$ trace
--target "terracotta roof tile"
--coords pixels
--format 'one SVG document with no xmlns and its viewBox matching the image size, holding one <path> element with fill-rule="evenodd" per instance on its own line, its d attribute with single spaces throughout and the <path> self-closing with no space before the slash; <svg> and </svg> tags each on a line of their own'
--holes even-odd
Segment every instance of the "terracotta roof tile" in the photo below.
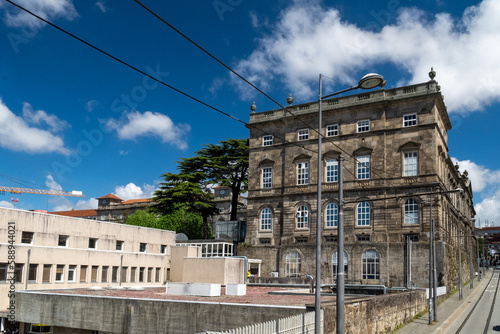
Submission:
<svg viewBox="0 0 500 334">
<path fill-rule="evenodd" d="M 86 210 L 74 210 L 64 211 L 50 212 L 47 213 L 51 214 L 64 216 L 73 217 L 84 217 L 97 216 L 97 213 L 95 209 L 90 209 Z"/>
<path fill-rule="evenodd" d="M 107 198 L 116 199 L 122 201 L 123 201 L 122 199 L 111 193 L 109 194 L 108 194 L 97 199 L 109 199 Z"/>
</svg>

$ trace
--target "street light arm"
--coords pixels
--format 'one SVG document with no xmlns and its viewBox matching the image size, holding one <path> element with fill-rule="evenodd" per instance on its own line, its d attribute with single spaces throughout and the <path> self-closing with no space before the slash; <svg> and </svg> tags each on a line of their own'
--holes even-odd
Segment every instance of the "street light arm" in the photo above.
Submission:
<svg viewBox="0 0 500 334">
<path fill-rule="evenodd" d="M 359 85 L 357 85 L 337 92 L 323 96 L 322 95 L 321 99 L 324 99 L 337 95 L 353 90 L 358 89 L 359 87 Z"/>
</svg>

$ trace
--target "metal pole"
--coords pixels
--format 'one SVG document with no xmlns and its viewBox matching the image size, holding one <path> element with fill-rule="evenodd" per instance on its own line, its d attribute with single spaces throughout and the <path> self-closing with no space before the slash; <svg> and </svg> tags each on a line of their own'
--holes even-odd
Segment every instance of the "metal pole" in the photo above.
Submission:
<svg viewBox="0 0 500 334">
<path fill-rule="evenodd" d="M 430 203 L 430 210 L 429 233 L 429 274 L 428 272 L 429 278 L 429 313 L 429 318 L 428 323 L 430 326 L 433 322 L 433 267 L 433 253 L 432 249 L 433 239 L 432 234 L 433 236 L 432 225 L 432 195 L 429 196 L 431 196 Z"/>
<path fill-rule="evenodd" d="M 478 242 L 479 238 L 476 237 L 475 239 L 476 243 L 477 262 L 478 278 L 478 283 L 481 279 L 481 275 L 480 274 L 481 270 L 480 263 L 479 250 L 479 246 Z"/>
<path fill-rule="evenodd" d="M 344 323 L 345 319 L 344 309 L 345 299 L 344 293 L 345 289 L 344 278 L 345 280 L 344 265 L 344 222 L 343 177 L 343 157 L 339 155 L 338 162 L 338 171 L 339 193 L 338 230 L 337 273 L 337 297 L 336 301 L 337 323 L 337 334 L 343 334 L 345 325 Z"/>
<path fill-rule="evenodd" d="M 462 290 L 462 280 L 461 253 L 461 222 L 462 221 L 458 220 L 458 253 L 459 273 L 459 299 L 460 301 L 463 297 Z"/>
<path fill-rule="evenodd" d="M 473 267 L 473 263 L 472 258 L 473 260 L 472 245 L 472 240 L 471 242 L 472 235 L 470 235 L 469 237 L 468 235 L 469 253 L 470 272 L 470 289 L 473 289 L 473 282 L 474 274 Z"/>
<path fill-rule="evenodd" d="M 30 263 L 30 257 L 31 249 L 28 249 L 27 254 L 27 266 L 26 271 L 25 286 L 25 290 L 28 290 L 29 271 Z"/>
<path fill-rule="evenodd" d="M 433 242 L 432 241 L 433 259 L 433 295 L 434 317 L 434 321 L 438 321 L 437 310 L 438 301 L 437 300 L 437 280 L 436 259 L 436 246 L 435 237 L 436 235 L 435 220 L 431 218 L 433 234 L 432 238 Z"/>
<path fill-rule="evenodd" d="M 321 260 L 321 216 L 322 208 L 321 203 L 322 195 L 321 191 L 322 181 L 322 150 L 321 152 L 322 140 L 322 74 L 319 74 L 319 96 L 318 119 L 318 159 L 317 174 L 318 178 L 317 183 L 317 215 L 316 238 L 316 279 L 315 302 L 315 334 L 321 334 Z"/>
</svg>

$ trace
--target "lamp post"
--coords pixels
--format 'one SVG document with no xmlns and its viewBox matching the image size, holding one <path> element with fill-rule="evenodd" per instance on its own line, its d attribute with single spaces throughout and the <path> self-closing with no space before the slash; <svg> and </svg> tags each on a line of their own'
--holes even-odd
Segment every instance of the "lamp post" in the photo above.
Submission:
<svg viewBox="0 0 500 334">
<path fill-rule="evenodd" d="M 386 82 L 381 75 L 373 73 L 369 73 L 360 80 L 357 85 L 325 96 L 322 95 L 322 74 L 319 74 L 319 93 L 318 116 L 318 169 L 317 173 L 318 177 L 317 196 L 317 215 L 316 238 L 316 279 L 315 302 L 315 334 L 320 334 L 320 328 L 321 318 L 320 314 L 321 306 L 321 213 L 321 201 L 322 195 L 321 191 L 322 181 L 322 155 L 321 151 L 322 141 L 322 100 L 345 92 L 357 89 L 371 89 L 377 87 L 383 87 Z M 344 250 L 343 221 L 343 188 L 342 165 L 343 158 L 339 156 L 339 162 L 338 166 L 339 172 L 339 202 L 338 225 L 337 277 L 337 334 L 344 334 L 344 264 L 343 260 Z"/>
</svg>

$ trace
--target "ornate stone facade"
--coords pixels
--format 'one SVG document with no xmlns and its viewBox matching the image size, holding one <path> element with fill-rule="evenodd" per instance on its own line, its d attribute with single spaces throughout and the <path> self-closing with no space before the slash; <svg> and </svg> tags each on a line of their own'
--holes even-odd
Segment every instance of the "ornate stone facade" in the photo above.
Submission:
<svg viewBox="0 0 500 334">
<path fill-rule="evenodd" d="M 432 80 L 425 83 L 325 100 L 322 104 L 322 197 L 321 201 L 322 241 L 322 282 L 331 284 L 335 280 L 338 210 L 338 157 L 344 157 L 343 167 L 346 283 L 383 284 L 390 286 L 428 286 L 428 273 L 430 216 L 435 220 L 438 283 L 452 288 L 458 284 L 458 234 L 461 233 L 463 273 L 469 273 L 469 252 L 475 247 L 473 218 L 475 214 L 472 201 L 472 188 L 466 172 L 462 174 L 452 162 L 448 153 L 448 132 L 452 126 L 437 82 Z M 250 160 L 246 244 L 241 248 L 249 258 L 262 259 L 262 275 L 297 276 L 314 275 L 316 246 L 318 142 L 318 102 L 313 102 L 259 113 L 252 110 L 248 127 L 250 131 Z M 461 187 L 462 192 L 449 192 Z"/>
</svg>

